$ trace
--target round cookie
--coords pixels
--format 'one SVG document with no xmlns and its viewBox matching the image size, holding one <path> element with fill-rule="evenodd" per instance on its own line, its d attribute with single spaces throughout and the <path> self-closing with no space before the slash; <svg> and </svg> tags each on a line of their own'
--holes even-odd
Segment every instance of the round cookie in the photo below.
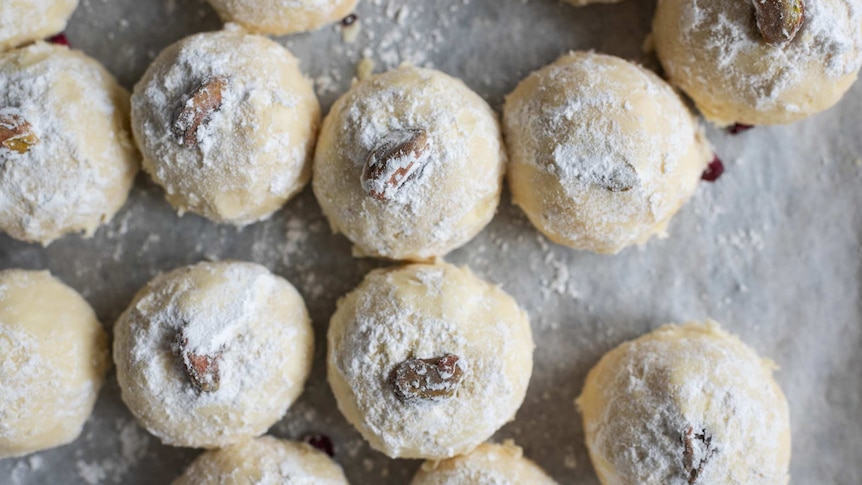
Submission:
<svg viewBox="0 0 862 485">
<path fill-rule="evenodd" d="M 78 4 L 78 0 L 3 0 L 0 10 L 0 52 L 21 45 L 49 37 L 64 30 L 68 20 Z"/>
<path fill-rule="evenodd" d="M 126 200 L 138 168 L 139 157 L 131 138 L 128 125 L 129 95 L 99 63 L 78 51 L 52 44 L 39 42 L 0 55 L 0 195 L 0 230 L 19 240 L 47 244 L 67 233 L 82 232 L 89 238 L 101 224 L 111 219 Z"/>
<path fill-rule="evenodd" d="M 583 415 L 586 442 L 594 468 L 603 484 L 684 485 L 717 485 L 721 484 L 774 485 L 789 483 L 790 427 L 787 401 L 772 376 L 775 364 L 760 357 L 736 337 L 725 332 L 713 321 L 706 324 L 666 325 L 640 338 L 623 344 L 606 354 L 590 372 L 577 404 Z"/>
<path fill-rule="evenodd" d="M 320 109 L 310 81 L 300 73 L 297 60 L 284 47 L 264 37 L 247 34 L 234 25 L 223 31 L 198 34 L 183 39 L 165 49 L 155 60 L 135 87 L 132 97 L 132 127 L 144 157 L 144 169 L 166 192 L 167 200 L 181 213 L 191 211 L 218 222 L 241 226 L 267 218 L 304 187 L 310 176 L 310 162 L 320 117 Z"/>
<path fill-rule="evenodd" d="M 577 7 L 581 7 L 596 4 L 601 4 L 618 3 L 623 0 L 564 0 L 564 1 L 573 5 Z"/>
<path fill-rule="evenodd" d="M 313 332 L 303 299 L 290 283 L 257 264 L 237 262 L 204 262 L 157 276 L 140 291 L 115 325 L 114 356 L 123 400 L 145 428 L 169 445 L 208 448 L 224 447 L 261 434 L 281 418 L 302 391 L 311 366 L 313 350 Z"/>
<path fill-rule="evenodd" d="M 443 255 L 467 242 L 491 221 L 499 202 L 505 155 L 496 116 L 487 103 L 460 81 L 436 71 L 406 65 L 359 82 L 337 101 L 324 121 L 315 156 L 313 184 L 314 192 L 334 231 L 345 234 L 353 243 L 355 254 L 401 260 L 425 261 Z"/>
<path fill-rule="evenodd" d="M 862 62 L 862 7 L 857 0 L 785 0 L 769 2 L 690 0 L 660 0 L 653 23 L 653 33 L 657 54 L 670 81 L 688 94 L 707 119 L 720 126 L 736 123 L 759 125 L 789 123 L 815 114 L 836 104 L 855 81 Z M 784 5 L 790 7 L 804 3 L 802 15 L 780 17 L 797 20 L 784 26 L 768 21 Z"/>
<path fill-rule="evenodd" d="M 328 332 L 328 378 L 340 410 L 374 448 L 393 458 L 443 459 L 471 451 L 514 417 L 524 398 L 532 370 L 533 343 L 528 317 L 513 299 L 499 288 L 479 279 L 468 270 L 445 264 L 414 264 L 397 268 L 371 271 L 357 288 L 339 301 Z"/>
<path fill-rule="evenodd" d="M 589 52 L 574 52 L 527 76 L 506 99 L 504 110 L 504 128 L 510 159 L 508 178 L 514 202 L 522 208 L 532 223 L 552 241 L 578 249 L 606 253 L 616 253 L 628 246 L 645 242 L 654 235 L 664 235 L 669 220 L 692 194 L 707 163 L 712 157 L 708 142 L 691 114 L 671 87 L 650 71 L 618 58 Z"/>
<path fill-rule="evenodd" d="M 275 35 L 282 35 L 315 30 L 323 26 L 339 20 L 349 15 L 355 8 L 359 0 L 207 0 L 224 21 L 237 23 L 252 32 Z"/>
<path fill-rule="evenodd" d="M 538 485 L 557 485 L 541 468 L 530 460 L 524 457 L 522 449 L 509 440 L 502 444 L 484 443 L 468 454 L 441 461 L 426 461 L 411 481 L 411 485 L 519 485 L 523 484 Z"/>
<path fill-rule="evenodd" d="M 0 458 L 22 455 L 70 443 L 80 435 L 84 424 L 92 412 L 100 388 L 110 363 L 107 337 L 93 310 L 78 293 L 44 271 L 7 270 L 0 272 L 0 391 Z"/>
<path fill-rule="evenodd" d="M 183 475 L 174 481 L 172 485 L 246 485 L 250 484 L 267 485 L 289 484 L 294 485 L 348 485 L 347 480 L 340 466 L 324 453 L 304 443 L 282 440 L 269 436 L 261 436 L 226 448 L 204 452 L 184 471 Z"/>
</svg>

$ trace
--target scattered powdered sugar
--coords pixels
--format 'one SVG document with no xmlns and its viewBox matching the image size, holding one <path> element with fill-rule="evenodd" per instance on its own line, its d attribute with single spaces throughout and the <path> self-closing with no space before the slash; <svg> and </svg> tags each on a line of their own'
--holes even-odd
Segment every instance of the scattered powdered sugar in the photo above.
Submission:
<svg viewBox="0 0 862 485">
<path fill-rule="evenodd" d="M 17 238 L 47 243 L 68 232 L 84 231 L 89 237 L 99 224 L 111 218 L 125 200 L 137 168 L 137 155 L 123 121 L 125 115 L 117 116 L 116 110 L 127 111 L 127 94 L 97 62 L 76 51 L 51 44 L 38 43 L 0 56 L 0 115 L 12 115 L 25 120 L 38 140 L 24 153 L 0 148 L 0 228 Z"/>
</svg>

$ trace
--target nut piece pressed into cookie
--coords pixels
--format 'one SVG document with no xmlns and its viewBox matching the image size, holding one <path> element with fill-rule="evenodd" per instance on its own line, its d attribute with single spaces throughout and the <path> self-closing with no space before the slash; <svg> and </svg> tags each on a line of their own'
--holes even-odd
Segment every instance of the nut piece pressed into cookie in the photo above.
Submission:
<svg viewBox="0 0 862 485">
<path fill-rule="evenodd" d="M 471 451 L 514 417 L 523 400 L 532 370 L 533 342 L 528 317 L 512 298 L 497 287 L 479 279 L 468 270 L 445 264 L 413 264 L 396 268 L 371 271 L 357 288 L 339 301 L 328 332 L 328 378 L 340 410 L 374 448 L 393 458 L 444 459 Z"/>
<path fill-rule="evenodd" d="M 78 51 L 54 44 L 39 42 L 25 47 L 0 54 L 0 196 L 0 230 L 17 239 L 47 244 L 68 233 L 80 233 L 91 237 L 98 227 L 110 220 L 125 202 L 139 168 L 139 155 L 134 145 L 129 127 L 129 94 L 98 62 Z"/>
<path fill-rule="evenodd" d="M 0 391 L 0 458 L 23 455 L 69 443 L 77 438 L 91 413 L 110 362 L 107 336 L 91 307 L 78 293 L 44 271 L 15 270 L 0 271 Z"/>
<path fill-rule="evenodd" d="M 263 436 L 221 449 L 203 452 L 172 485 L 246 485 L 251 484 L 274 485 L 282 484 L 311 485 L 348 485 L 347 480 L 340 466 L 324 453 L 307 444 L 279 439 L 269 436 Z"/>
<path fill-rule="evenodd" d="M 589 373 L 577 405 L 583 415 L 586 442 L 594 468 L 603 484 L 660 485 L 723 485 L 727 484 L 772 485 L 787 484 L 790 455 L 790 426 L 787 401 L 772 375 L 775 364 L 759 356 L 736 337 L 724 331 L 714 321 L 703 324 L 667 325 L 637 339 L 623 344 L 606 354 Z"/>
<path fill-rule="evenodd" d="M 508 179 L 514 202 L 522 208 L 535 227 L 553 241 L 576 249 L 615 254 L 628 246 L 644 243 L 655 235 L 664 235 L 670 219 L 693 193 L 712 154 L 700 127 L 673 89 L 652 72 L 617 57 L 587 52 L 574 52 L 531 74 L 506 98 L 503 123 L 510 157 Z"/>
<path fill-rule="evenodd" d="M 320 118 L 320 109 L 310 81 L 300 73 L 297 59 L 280 45 L 264 37 L 248 34 L 232 24 L 223 31 L 198 34 L 183 39 L 165 49 L 155 60 L 135 87 L 132 97 L 132 128 L 144 157 L 144 169 L 166 192 L 167 200 L 181 213 L 188 211 L 202 215 L 214 221 L 241 226 L 267 218 L 304 187 L 311 174 L 311 158 Z"/>
<path fill-rule="evenodd" d="M 303 300 L 291 284 L 257 264 L 237 262 L 204 262 L 157 276 L 140 291 L 115 325 L 114 358 L 123 400 L 142 425 L 165 443 L 176 446 L 215 448 L 235 444 L 263 433 L 282 416 L 301 393 L 310 370 L 313 351 L 313 333 Z"/>
<path fill-rule="evenodd" d="M 291 0 L 286 2 L 282 0 L 206 0 L 225 22 L 233 22 L 242 26 L 250 32 L 274 35 L 283 35 L 311 31 L 345 18 L 352 13 L 360 0 Z"/>
<path fill-rule="evenodd" d="M 720 126 L 738 124 L 753 125 L 782 124 L 800 120 L 827 109 L 836 104 L 855 81 L 862 64 L 862 7 L 857 0 L 748 0 L 742 1 L 660 0 L 653 22 L 653 37 L 657 54 L 670 82 L 684 91 L 708 120 Z"/>
<path fill-rule="evenodd" d="M 499 202 L 505 158 L 504 149 L 496 116 L 487 103 L 460 81 L 437 71 L 405 65 L 397 69 L 360 81 L 336 102 L 324 121 L 315 155 L 313 185 L 314 192 L 333 230 L 346 236 L 353 242 L 355 254 L 398 260 L 426 261 L 445 254 L 466 243 L 490 222 Z"/>
<path fill-rule="evenodd" d="M 470 453 L 441 461 L 425 461 L 409 485 L 557 485 L 538 465 L 523 456 L 523 450 L 511 441 L 507 441 L 501 444 L 483 443 Z"/>
</svg>

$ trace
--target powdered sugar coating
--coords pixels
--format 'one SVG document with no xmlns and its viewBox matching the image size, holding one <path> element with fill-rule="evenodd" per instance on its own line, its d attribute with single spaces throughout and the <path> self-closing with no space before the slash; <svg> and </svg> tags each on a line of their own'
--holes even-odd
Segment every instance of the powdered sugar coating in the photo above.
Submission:
<svg viewBox="0 0 862 485">
<path fill-rule="evenodd" d="M 91 413 L 109 363 L 107 337 L 92 309 L 80 295 L 54 278 L 46 271 L 7 270 L 0 273 L 0 458 L 25 454 L 68 443 L 77 438 Z"/>
<path fill-rule="evenodd" d="M 301 392 L 310 369 L 313 350 L 313 336 L 308 315 L 301 297 L 290 283 L 255 263 L 217 262 L 184 267 L 156 277 L 141 290 L 115 325 L 114 357 L 123 399 L 142 424 L 168 445 L 211 448 L 227 446 L 261 434 L 280 418 Z M 197 392 L 183 369 L 177 338 L 180 330 L 187 339 L 186 349 L 198 355 L 218 356 L 220 384 L 215 392 Z"/>
<path fill-rule="evenodd" d="M 523 456 L 523 450 L 511 441 L 507 441 L 502 444 L 484 443 L 468 454 L 441 461 L 426 461 L 411 481 L 411 485 L 557 485 L 549 476 L 534 463 Z"/>
<path fill-rule="evenodd" d="M 67 233 L 79 231 L 90 237 L 99 225 L 109 220 L 124 203 L 138 169 L 139 159 L 128 128 L 128 94 L 102 66 L 82 53 L 62 46 L 39 42 L 32 45 L 0 55 L 0 114 L 20 117 L 30 124 L 39 141 L 23 154 L 0 146 L 0 229 L 21 240 L 46 244 Z"/>
<path fill-rule="evenodd" d="M 498 288 L 477 278 L 468 270 L 445 264 L 428 265 L 416 264 L 393 269 L 372 271 L 355 290 L 340 300 L 328 333 L 328 377 L 340 410 L 374 448 L 391 457 L 441 459 L 471 451 L 515 415 L 523 400 L 532 370 L 533 343 L 528 318 L 513 299 Z M 397 396 L 390 380 L 395 366 L 411 358 L 423 359 L 439 357 L 447 354 L 457 355 L 463 374 L 454 396 L 447 399 L 402 401 Z"/>
<path fill-rule="evenodd" d="M 705 0 L 659 0 L 653 27 L 656 50 L 670 81 L 685 91 L 695 102 L 706 118 L 720 125 L 739 123 L 756 125 L 792 122 L 822 111 L 837 103 L 856 78 L 862 63 L 862 3 L 858 0 L 809 0 L 804 2 L 805 10 L 802 27 L 792 42 L 782 48 L 766 44 L 756 25 L 753 6 L 750 0 L 717 1 Z"/>
<path fill-rule="evenodd" d="M 347 481 L 340 466 L 323 453 L 304 443 L 282 440 L 269 436 L 263 436 L 227 448 L 205 452 L 196 459 L 172 485 L 246 485 L 250 484 L 263 485 L 347 485 Z"/>
<path fill-rule="evenodd" d="M 651 72 L 616 57 L 586 52 L 575 52 L 530 75 L 507 97 L 504 109 L 504 126 L 510 158 L 509 180 L 514 202 L 522 208 L 536 227 L 552 240 L 575 248 L 613 254 L 632 244 L 641 244 L 654 235 L 663 233 L 671 217 L 695 190 L 702 171 L 711 156 L 708 143 L 688 110 L 670 87 Z"/>
<path fill-rule="evenodd" d="M 715 322 L 705 324 L 667 325 L 634 341 L 625 343 L 605 355 L 590 372 L 577 404 L 583 414 L 587 444 L 593 464 L 603 484 L 686 485 L 774 485 L 787 483 L 790 454 L 790 427 L 787 401 L 772 377 L 773 363 L 760 357 L 736 337 L 722 331 Z M 693 480 L 692 470 L 701 469 Z"/>
<path fill-rule="evenodd" d="M 78 5 L 78 0 L 3 0 L 0 10 L 0 51 L 2 51 L 37 40 L 43 39 L 64 30 L 69 17 Z"/>
<path fill-rule="evenodd" d="M 406 65 L 359 82 L 337 101 L 324 121 L 315 156 L 313 186 L 316 197 L 334 230 L 344 234 L 354 243 L 357 254 L 395 259 L 426 260 L 443 255 L 467 242 L 491 220 L 499 202 L 505 155 L 496 115 L 486 103 L 461 82 L 440 72 Z M 386 201 L 377 200 L 364 190 L 361 175 L 370 153 L 393 131 L 418 129 L 427 131 L 428 147 L 422 168 Z"/>
<path fill-rule="evenodd" d="M 320 116 L 320 108 L 311 84 L 299 71 L 298 61 L 284 47 L 264 37 L 247 34 L 234 25 L 223 31 L 199 34 L 188 37 L 166 48 L 152 64 L 136 87 L 132 99 L 132 116 L 134 133 L 144 155 L 144 169 L 167 191 L 167 200 L 181 212 L 187 210 L 201 214 L 215 221 L 243 225 L 267 218 L 304 187 L 310 176 L 310 163 Z M 177 112 L 187 101 L 191 93 L 212 79 L 225 79 L 220 106 L 193 134 L 198 146 L 182 145 L 172 129 Z"/>
<path fill-rule="evenodd" d="M 207 0 L 225 21 L 234 22 L 253 32 L 276 35 L 282 35 L 315 30 L 325 25 L 344 18 L 354 10 L 359 0 Z"/>
</svg>

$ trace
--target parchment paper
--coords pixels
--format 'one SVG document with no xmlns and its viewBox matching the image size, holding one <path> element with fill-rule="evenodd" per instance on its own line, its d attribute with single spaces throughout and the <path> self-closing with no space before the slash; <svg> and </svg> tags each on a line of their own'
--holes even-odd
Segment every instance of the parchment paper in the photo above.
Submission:
<svg viewBox="0 0 862 485">
<path fill-rule="evenodd" d="M 776 376 L 790 400 L 793 431 L 792 483 L 862 484 L 862 365 L 860 319 L 862 168 L 862 83 L 858 83 L 836 109 L 788 127 L 758 128 L 734 137 L 713 128 L 708 132 L 728 170 L 716 184 L 704 183 L 670 225 L 670 236 L 610 258 L 558 247 L 538 235 L 506 193 L 496 219 L 476 239 L 447 258 L 504 287 L 530 312 L 537 348 L 529 394 L 515 421 L 501 430 L 495 438 L 512 438 L 561 484 L 598 484 L 585 451 L 580 417 L 573 404 L 588 370 L 605 351 L 664 323 L 714 318 L 782 367 Z M 208 258 L 258 261 L 293 282 L 305 297 L 316 327 L 316 362 L 305 393 L 271 433 L 295 439 L 310 431 L 325 433 L 335 441 L 337 458 L 354 484 L 407 484 L 419 461 L 391 460 L 371 450 L 338 412 L 325 379 L 325 330 L 338 297 L 353 288 L 367 271 L 384 263 L 352 258 L 346 238 L 332 235 L 309 188 L 268 221 L 238 230 L 189 215 L 179 218 L 163 199 L 162 191 L 141 174 L 126 207 L 90 241 L 71 235 L 45 248 L 0 237 L 0 267 L 46 268 L 85 295 L 108 328 L 141 286 L 159 272 Z M 375 61 L 377 72 L 405 61 L 435 67 L 462 79 L 497 108 L 521 78 L 570 49 L 592 49 L 650 63 L 641 46 L 648 31 L 655 1 L 641 0 L 577 9 L 553 0 L 362 0 L 358 13 L 363 28 L 355 44 L 344 44 L 339 26 L 281 39 L 301 60 L 302 69 L 315 80 L 325 109 L 348 87 L 357 62 L 364 54 Z M 157 484 L 170 482 L 199 452 L 164 446 L 137 425 L 121 401 L 113 372 L 80 439 L 73 444 L 27 457 L 0 461 L 0 483 L 24 484 L 51 483 Z M 130 89 L 160 49 L 190 33 L 220 28 L 219 20 L 208 6 L 195 0 L 83 0 L 66 31 L 72 44 L 100 60 Z"/>
</svg>

